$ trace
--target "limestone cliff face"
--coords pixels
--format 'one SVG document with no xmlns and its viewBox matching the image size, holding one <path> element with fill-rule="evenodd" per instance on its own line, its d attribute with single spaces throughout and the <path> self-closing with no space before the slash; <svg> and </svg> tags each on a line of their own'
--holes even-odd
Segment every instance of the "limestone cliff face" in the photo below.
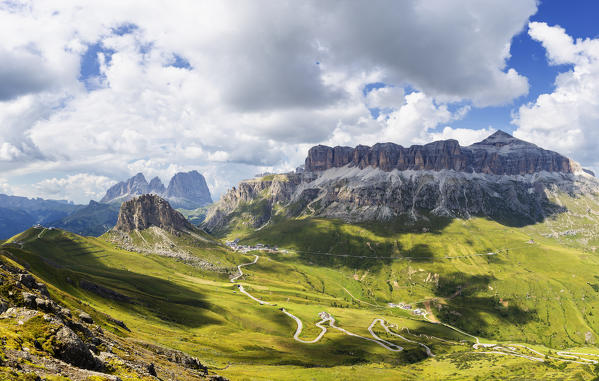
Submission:
<svg viewBox="0 0 599 381">
<path fill-rule="evenodd" d="M 204 226 L 206 230 L 216 232 L 226 227 L 235 219 L 244 216 L 243 225 L 258 228 L 266 224 L 276 212 L 288 217 L 307 216 L 338 218 L 351 222 L 386 220 L 403 215 L 418 219 L 430 214 L 449 217 L 466 218 L 473 216 L 482 216 L 513 224 L 527 224 L 543 220 L 547 216 L 564 211 L 563 207 L 550 201 L 555 194 L 584 195 L 599 191 L 599 182 L 576 163 L 565 157 L 512 137 L 501 131 L 478 143 L 465 148 L 451 140 L 404 148 L 390 143 L 352 148 L 318 146 L 311 149 L 306 162 L 306 171 L 244 181 L 226 193 L 208 213 Z"/>
<path fill-rule="evenodd" d="M 180 213 L 172 208 L 168 202 L 156 195 L 147 194 L 132 199 L 122 204 L 119 213 L 117 223 L 113 230 L 128 232 L 135 230 L 143 230 L 155 226 L 170 232 L 175 233 L 181 231 L 192 231 L 196 228 Z"/>
<path fill-rule="evenodd" d="M 372 147 L 360 145 L 354 148 L 348 147 L 331 147 L 319 145 L 310 149 L 305 164 L 306 171 L 319 171 L 346 166 L 357 167 L 363 169 L 367 167 L 379 168 L 384 171 L 399 170 L 430 170 L 434 171 L 449 170 L 471 173 L 480 173 L 500 175 L 521 175 L 544 171 L 550 172 L 573 173 L 571 160 L 555 152 L 542 149 L 533 144 L 517 139 L 506 133 L 499 131 L 486 139 L 467 147 L 461 147 L 456 140 L 437 141 L 424 145 L 415 145 L 407 148 L 391 143 L 376 144 Z"/>
</svg>

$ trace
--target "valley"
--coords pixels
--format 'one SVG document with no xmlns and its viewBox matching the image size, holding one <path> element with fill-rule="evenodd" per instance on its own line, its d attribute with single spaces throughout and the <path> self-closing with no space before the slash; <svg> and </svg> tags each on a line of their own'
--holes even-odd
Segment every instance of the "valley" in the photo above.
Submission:
<svg viewBox="0 0 599 381">
<path fill-rule="evenodd" d="M 448 170 L 401 173 L 373 168 L 358 169 L 347 164 L 317 172 L 270 175 L 242 182 L 209 209 L 200 228 L 156 194 L 133 196 L 121 204 L 115 226 L 98 237 L 80 235 L 55 227 L 34 226 L 2 243 L 2 260 L 18 264 L 45 283 L 53 300 L 71 310 L 84 312 L 101 327 L 133 350 L 122 355 L 126 371 L 105 366 L 111 348 L 89 344 L 107 377 L 142 379 L 148 373 L 130 360 L 145 363 L 152 357 L 152 372 L 165 379 L 222 379 L 241 380 L 356 379 L 375 376 L 382 380 L 543 379 L 592 379 L 599 375 L 599 260 L 597 231 L 599 200 L 594 177 L 571 173 L 574 164 L 560 172 L 541 172 L 528 175 L 474 175 Z M 174 350 L 200 360 L 178 362 L 165 359 L 159 353 Z M 498 144 L 513 144 L 522 148 L 530 161 L 532 145 L 511 140 L 500 134 Z M 18 308 L 32 308 L 11 293 L 0 295 Z M 0 317 L 0 323 L 19 324 L 9 308 Z M 39 348 L 51 347 L 57 339 L 50 335 Z M 541 150 L 559 164 L 571 162 Z M 152 348 L 149 356 L 134 348 Z M 39 349 L 38 355 L 57 356 Z M 497 201 L 499 190 L 507 195 Z M 459 189 L 466 198 L 454 196 Z"/>
<path fill-rule="evenodd" d="M 597 304 L 597 293 L 585 282 L 592 282 L 599 267 L 599 260 L 576 249 L 563 247 L 547 237 L 531 235 L 481 219 L 451 222 L 436 232 L 378 233 L 375 226 L 355 226 L 327 220 L 307 219 L 288 222 L 295 234 L 277 242 L 283 250 L 279 252 L 235 253 L 223 247 L 168 235 L 178 247 L 229 270 L 221 273 L 202 269 L 169 256 L 125 251 L 102 238 L 82 237 L 56 229 L 34 229 L 8 241 L 3 248 L 47 282 L 56 293 L 77 299 L 126 323 L 131 332 L 124 335 L 129 340 L 140 340 L 182 350 L 202 359 L 208 367 L 231 379 L 285 379 L 338 377 L 342 379 L 372 371 L 373 363 L 382 368 L 376 371 L 382 379 L 460 379 L 477 373 L 484 378 L 505 373 L 508 365 L 512 376 L 531 374 L 576 374 L 588 379 L 592 371 L 596 322 L 592 314 Z M 242 242 L 275 244 L 269 236 L 285 237 L 283 232 L 264 229 L 243 238 Z M 121 300 L 79 288 L 82 278 L 127 297 Z M 406 304 L 432 311 L 417 316 L 410 310 L 388 307 L 389 302 Z M 381 248 L 393 241 L 405 249 L 383 254 Z M 157 240 L 151 229 L 140 232 L 146 241 Z M 534 263 L 537 277 L 528 276 Z M 434 246 L 434 254 L 424 250 L 424 246 Z M 318 372 L 308 372 L 307 367 L 318 366 Z M 333 236 L 335 242 L 322 240 L 324 236 Z M 585 339 L 586 332 L 592 332 L 591 341 Z M 498 255 L 476 255 L 482 253 L 498 252 Z M 478 234 L 463 235 L 465 229 Z M 448 325 L 432 323 L 439 319 Z"/>
</svg>

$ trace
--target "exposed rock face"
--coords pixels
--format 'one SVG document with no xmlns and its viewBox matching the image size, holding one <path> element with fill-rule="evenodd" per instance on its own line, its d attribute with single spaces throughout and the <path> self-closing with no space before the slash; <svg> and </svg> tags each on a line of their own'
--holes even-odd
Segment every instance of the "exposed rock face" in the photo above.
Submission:
<svg viewBox="0 0 599 381">
<path fill-rule="evenodd" d="M 162 194 L 167 190 L 161 180 L 157 177 L 154 177 L 150 182 L 148 186 L 149 186 L 149 193 Z"/>
<path fill-rule="evenodd" d="M 312 172 L 342 167 L 347 165 L 363 169 L 370 166 L 388 172 L 395 169 L 402 171 L 407 170 L 452 170 L 462 172 L 502 175 L 521 175 L 544 171 L 568 173 L 574 172 L 573 164 L 569 159 L 555 152 L 542 149 L 533 144 L 517 139 L 502 131 L 498 131 L 486 139 L 467 147 L 461 147 L 456 140 L 437 141 L 424 145 L 415 145 L 407 148 L 391 143 L 376 144 L 371 147 L 360 145 L 354 148 L 348 147 L 331 147 L 319 145 L 310 149 L 305 164 L 305 169 Z"/>
<path fill-rule="evenodd" d="M 168 200 L 174 208 L 195 209 L 210 204 L 212 200 L 209 189 L 203 176 L 198 172 L 194 170 L 186 173 L 181 172 L 176 174 L 170 181 L 167 189 L 158 177 L 153 178 L 148 184 L 142 172 L 125 181 L 117 184 L 108 189 L 107 194 L 99 201 L 102 203 L 124 202 L 143 194 L 156 194 Z"/>
<path fill-rule="evenodd" d="M 198 172 L 194 170 L 186 173 L 177 173 L 170 181 L 165 196 L 175 208 L 193 209 L 212 203 L 212 199 L 204 177 Z"/>
<path fill-rule="evenodd" d="M 95 369 L 99 368 L 99 361 L 95 359 L 89 348 L 85 344 L 77 335 L 73 330 L 66 326 L 62 326 L 56 334 L 56 340 L 58 344 L 56 350 L 56 355 L 64 361 L 79 367 L 87 369 Z"/>
<path fill-rule="evenodd" d="M 258 228 L 267 223 L 276 210 L 290 217 L 307 216 L 338 218 L 351 222 L 374 220 L 386 220 L 403 215 L 418 219 L 429 213 L 434 215 L 463 218 L 483 216 L 510 224 L 528 224 L 543 220 L 547 216 L 565 211 L 565 208 L 549 201 L 555 194 L 563 192 L 573 195 L 586 195 L 599 191 L 599 182 L 574 162 L 554 152 L 545 150 L 501 132 L 497 132 L 481 142 L 464 148 L 452 140 L 405 148 L 390 143 L 352 148 L 319 146 L 312 148 L 306 162 L 307 171 L 245 181 L 225 194 L 220 201 L 211 208 L 203 225 L 209 232 L 218 232 L 228 226 L 232 219 L 243 217 L 243 224 Z"/>
<path fill-rule="evenodd" d="M 115 201 L 124 201 L 136 196 L 149 193 L 161 194 L 164 193 L 164 186 L 159 178 L 154 178 L 149 184 L 142 173 L 139 173 L 126 181 L 116 184 L 107 190 L 106 195 L 99 201 L 102 203 L 107 203 Z"/>
<path fill-rule="evenodd" d="M 155 226 L 173 233 L 180 231 L 193 231 L 194 227 L 182 214 L 172 208 L 167 201 L 156 195 L 146 194 L 130 200 L 122 204 L 119 213 L 117 223 L 114 229 L 119 231 L 128 232 L 135 230 L 143 230 Z"/>
</svg>

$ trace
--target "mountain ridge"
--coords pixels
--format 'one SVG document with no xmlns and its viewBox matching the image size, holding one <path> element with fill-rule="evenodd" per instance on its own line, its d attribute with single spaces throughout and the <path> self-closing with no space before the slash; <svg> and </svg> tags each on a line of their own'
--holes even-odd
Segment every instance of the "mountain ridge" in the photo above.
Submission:
<svg viewBox="0 0 599 381">
<path fill-rule="evenodd" d="M 338 146 L 334 147 L 319 145 L 311 148 L 305 161 L 305 171 L 313 172 L 346 166 L 364 168 L 371 166 L 387 172 L 394 170 L 452 170 L 463 172 L 505 175 L 520 175 L 544 171 L 568 173 L 580 172 L 582 168 L 570 159 L 556 152 L 543 149 L 533 144 L 516 138 L 502 131 L 498 131 L 482 141 L 468 146 L 461 146 L 457 140 L 441 140 L 422 145 L 414 145 L 406 147 L 393 143 L 377 143 L 371 147 L 358 144 L 355 148 Z"/>
<path fill-rule="evenodd" d="M 509 225 L 523 225 L 535 223 L 565 210 L 563 206 L 552 202 L 551 198 L 561 192 L 573 195 L 584 195 L 599 189 L 599 182 L 573 161 L 557 153 L 543 149 L 502 132 L 497 132 L 488 138 L 465 149 L 453 140 L 432 143 L 422 146 L 413 146 L 406 151 L 400 146 L 390 143 L 352 148 L 316 146 L 309 151 L 304 171 L 264 177 L 243 181 L 226 193 L 209 211 L 203 226 L 207 231 L 220 232 L 227 230 L 235 220 L 242 218 L 241 224 L 256 229 L 267 223 L 277 214 L 287 218 L 308 217 L 338 218 L 347 222 L 386 221 L 403 215 L 415 220 L 426 218 L 427 214 L 454 218 L 487 217 Z M 470 171 L 466 160 L 477 158 L 485 170 Z M 499 165 L 510 165 L 512 169 L 494 169 Z"/>
<path fill-rule="evenodd" d="M 148 183 L 145 177 L 141 172 L 126 180 L 118 183 L 110 187 L 99 203 L 110 203 L 127 201 L 134 197 L 144 194 L 156 194 L 166 199 L 176 208 L 191 209 L 195 209 L 212 203 L 212 198 L 204 177 L 197 170 L 186 172 L 177 172 L 171 179 L 166 188 L 162 182 L 158 177 L 155 177 Z"/>
</svg>

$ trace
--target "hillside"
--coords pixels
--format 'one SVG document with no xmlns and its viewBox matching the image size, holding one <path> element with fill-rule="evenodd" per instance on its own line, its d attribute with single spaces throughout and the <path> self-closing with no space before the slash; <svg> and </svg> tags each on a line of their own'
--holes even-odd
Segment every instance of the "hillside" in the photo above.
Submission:
<svg viewBox="0 0 599 381">
<path fill-rule="evenodd" d="M 593 359 L 599 322 L 596 318 L 599 259 L 593 254 L 525 229 L 506 227 L 494 222 L 476 218 L 466 221 L 432 217 L 428 224 L 409 225 L 404 223 L 351 225 L 339 221 L 308 218 L 284 222 L 240 236 L 245 243 L 279 244 L 279 249 L 247 253 L 228 251 L 219 245 L 150 228 L 130 233 L 138 244 L 166 243 L 172 251 L 181 250 L 216 267 L 206 267 L 157 250 L 128 249 L 110 242 L 110 237 L 86 238 L 58 230 L 32 229 L 10 240 L 4 250 L 57 290 L 57 300 L 75 298 L 124 322 L 131 332 L 123 333 L 126 340 L 150 342 L 187 352 L 218 373 L 232 379 L 320 379 L 366 377 L 377 363 L 383 368 L 377 371 L 380 379 L 449 379 L 506 377 L 548 379 L 567 374 L 584 379 L 593 378 L 593 367 L 567 361 L 565 350 L 590 354 L 583 357 Z M 518 348 L 515 354 L 537 358 L 533 350 L 549 356 L 545 363 L 513 355 L 487 353 L 485 347 L 471 348 L 477 341 L 470 335 L 478 336 L 483 343 L 519 344 L 532 349 Z M 298 325 L 288 313 L 304 322 L 297 339 L 308 341 L 317 339 L 322 330 L 313 324 L 323 319 L 322 311 L 335 318 L 332 324 L 324 318 L 325 334 L 313 345 L 292 339 Z M 440 320 L 461 330 L 433 323 Z M 436 357 L 428 357 L 423 343 Z"/>
<path fill-rule="evenodd" d="M 599 194 L 596 180 L 588 174 L 564 170 L 502 175 L 450 170 L 399 170 L 346 165 L 322 170 L 269 176 L 242 182 L 210 210 L 205 225 L 225 243 L 195 226 L 158 195 L 141 195 L 122 204 L 116 226 L 100 237 L 84 237 L 57 229 L 32 228 L 3 243 L 4 253 L 47 283 L 57 304 L 80 303 L 111 318 L 94 318 L 106 331 L 115 330 L 114 321 L 122 321 L 128 330 L 115 329 L 121 341 L 146 348 L 168 348 L 198 359 L 208 371 L 235 380 L 361 379 L 376 375 L 380 380 L 545 379 L 593 379 L 599 375 L 599 252 Z M 166 373 L 171 365 L 163 365 L 155 370 Z"/>
</svg>

